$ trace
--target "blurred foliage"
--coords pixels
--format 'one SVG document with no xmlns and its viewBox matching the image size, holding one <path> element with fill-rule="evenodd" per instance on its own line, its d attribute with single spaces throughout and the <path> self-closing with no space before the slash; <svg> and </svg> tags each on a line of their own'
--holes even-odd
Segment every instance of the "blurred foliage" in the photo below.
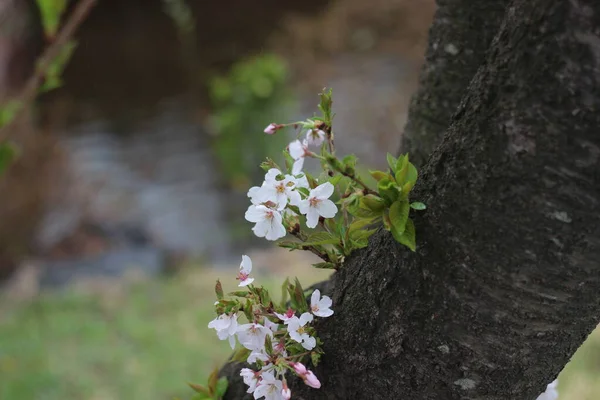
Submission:
<svg viewBox="0 0 600 400">
<path fill-rule="evenodd" d="M 275 119 L 281 121 L 288 119 L 286 114 L 292 109 L 292 93 L 286 89 L 287 67 L 281 59 L 274 55 L 265 54 L 236 63 L 228 75 L 213 78 L 209 83 L 209 87 L 213 110 L 212 128 L 215 135 L 214 146 L 220 165 L 223 176 L 233 188 L 248 189 L 252 173 L 261 173 L 257 167 L 267 155 L 280 154 L 287 144 L 288 139 L 281 131 L 275 135 L 267 135 L 263 133 L 264 128 Z"/>
<path fill-rule="evenodd" d="M 58 29 L 61 19 L 61 17 L 66 8 L 68 1 L 66 0 L 37 0 L 37 3 L 40 10 L 42 21 L 43 26 L 47 37 L 53 37 L 56 33 Z"/>
<path fill-rule="evenodd" d="M 185 0 L 162 0 L 163 2 L 166 13 L 171 17 L 176 24 L 179 30 L 184 33 L 192 33 L 195 29 L 195 22 L 190 8 Z"/>
</svg>

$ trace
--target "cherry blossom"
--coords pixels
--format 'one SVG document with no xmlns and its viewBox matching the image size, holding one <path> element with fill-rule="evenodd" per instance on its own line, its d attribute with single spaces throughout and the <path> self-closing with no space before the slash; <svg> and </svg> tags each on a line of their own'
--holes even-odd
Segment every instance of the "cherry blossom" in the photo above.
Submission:
<svg viewBox="0 0 600 400">
<path fill-rule="evenodd" d="M 302 170 L 304 162 L 304 158 L 312 153 L 308 149 L 308 144 L 306 140 L 301 142 L 298 140 L 290 143 L 288 148 L 290 155 L 295 161 L 292 168 L 292 174 L 295 175 L 299 174 Z"/>
<path fill-rule="evenodd" d="M 266 362 L 269 360 L 269 356 L 265 353 L 262 351 L 255 350 L 250 353 L 250 354 L 247 359 L 247 362 L 251 364 L 256 362 L 258 360 L 262 360 L 260 361 Z"/>
<path fill-rule="evenodd" d="M 287 329 L 289 334 L 292 339 L 299 343 L 301 343 L 304 348 L 308 350 L 312 350 L 316 345 L 316 339 L 305 332 L 305 325 L 313 320 L 312 314 L 308 313 L 304 313 L 299 318 L 295 316 L 288 320 L 287 325 Z"/>
<path fill-rule="evenodd" d="M 283 314 L 275 313 L 275 314 L 279 319 L 283 321 L 284 324 L 287 324 L 289 320 L 293 317 L 294 317 L 295 312 L 294 311 L 292 308 L 288 308 L 288 310 Z"/>
<path fill-rule="evenodd" d="M 289 199 L 290 204 L 297 206 L 301 199 L 300 194 L 295 190 L 296 184 L 296 179 L 290 175 L 283 175 L 282 172 L 275 168 L 271 168 L 265 176 L 265 180 L 261 188 L 256 192 L 256 196 L 264 202 L 272 202 L 276 204 L 278 209 L 283 209 L 287 204 Z M 283 176 L 282 180 L 277 180 L 277 176 Z"/>
<path fill-rule="evenodd" d="M 324 131 L 316 129 L 310 129 L 307 133 L 306 138 L 307 144 L 310 145 L 315 146 L 319 146 L 324 142 L 326 135 Z"/>
<path fill-rule="evenodd" d="M 239 287 L 243 287 L 251 284 L 254 280 L 254 278 L 250 278 L 249 275 L 252 270 L 252 262 L 250 258 L 246 255 L 242 255 L 242 261 L 240 265 L 240 271 L 238 272 L 237 279 L 240 280 Z"/>
<path fill-rule="evenodd" d="M 280 212 L 264 205 L 256 205 L 252 204 L 245 213 L 245 218 L 247 221 L 255 223 L 255 225 L 252 229 L 257 237 L 264 237 L 268 240 L 274 241 L 285 236 L 286 232 L 282 222 L 282 216 Z"/>
<path fill-rule="evenodd" d="M 237 331 L 238 327 L 237 319 L 239 315 L 235 314 L 231 315 L 225 314 L 221 314 L 216 318 L 208 323 L 208 328 L 215 329 L 220 340 L 224 340 L 228 339 L 230 345 L 233 350 L 235 346 L 235 335 Z"/>
<path fill-rule="evenodd" d="M 247 393 L 253 393 L 257 385 L 258 381 L 258 376 L 256 372 L 248 368 L 242 368 L 240 372 L 240 376 L 242 376 L 244 382 L 248 387 Z"/>
<path fill-rule="evenodd" d="M 240 325 L 237 331 L 238 339 L 243 346 L 250 350 L 263 351 L 265 346 L 265 339 L 267 335 L 273 337 L 273 332 L 269 329 L 259 324 L 255 323 L 250 323 L 248 324 Z"/>
<path fill-rule="evenodd" d="M 308 197 L 300 202 L 299 208 L 301 213 L 305 215 L 307 219 L 306 223 L 307 227 L 312 228 L 316 227 L 320 216 L 327 218 L 333 218 L 338 210 L 336 206 L 329 198 L 333 193 L 334 187 L 330 182 L 326 182 L 311 190 Z"/>
<path fill-rule="evenodd" d="M 283 385 L 280 380 L 276 379 L 272 372 L 266 371 L 261 374 L 261 378 L 253 394 L 255 399 L 258 399 L 263 396 L 265 397 L 265 400 L 281 400 Z"/>
<path fill-rule="evenodd" d="M 323 317 L 327 317 L 332 316 L 334 312 L 330 308 L 332 304 L 332 300 L 328 296 L 324 296 L 320 299 L 320 290 L 316 289 L 311 296 L 311 312 L 316 316 Z"/>
</svg>

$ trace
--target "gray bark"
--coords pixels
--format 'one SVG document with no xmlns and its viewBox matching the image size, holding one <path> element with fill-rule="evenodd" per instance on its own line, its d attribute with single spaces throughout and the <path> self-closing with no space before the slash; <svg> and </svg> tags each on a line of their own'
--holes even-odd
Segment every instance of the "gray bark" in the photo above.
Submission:
<svg viewBox="0 0 600 400">
<path fill-rule="evenodd" d="M 400 153 L 410 153 L 412 162 L 419 166 L 423 166 L 431 153 L 440 142 L 473 76 L 485 58 L 486 52 L 503 19 L 508 0 L 485 0 L 481 1 L 459 0 L 437 0 L 438 7 L 429 34 L 428 48 L 425 56 L 426 60 L 421 71 L 418 90 L 412 97 L 408 115 L 408 120 L 403 133 Z"/>
<path fill-rule="evenodd" d="M 317 325 L 326 355 L 316 371 L 324 386 L 316 391 L 296 382 L 292 388 L 296 399 L 533 399 L 545 389 L 596 325 L 600 314 L 600 133 L 600 116 L 596 111 L 600 106 L 600 4 L 591 0 L 516 0 L 510 7 L 482 67 L 477 72 L 443 140 L 425 166 L 415 196 L 429 205 L 427 211 L 415 215 L 418 249 L 414 255 L 399 245 L 384 231 L 375 234 L 367 248 L 353 254 L 334 277 L 332 295 L 335 314 Z M 235 366 L 229 366 L 229 376 L 236 375 Z"/>
</svg>

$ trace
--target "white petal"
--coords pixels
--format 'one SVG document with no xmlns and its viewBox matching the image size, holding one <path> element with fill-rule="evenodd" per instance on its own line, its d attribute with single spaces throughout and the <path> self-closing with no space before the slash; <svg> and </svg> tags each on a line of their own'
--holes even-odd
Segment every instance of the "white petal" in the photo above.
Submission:
<svg viewBox="0 0 600 400">
<path fill-rule="evenodd" d="M 290 204 L 295 206 L 299 206 L 302 200 L 301 201 L 301 197 L 300 193 L 294 190 L 290 191 L 289 191 L 288 195 Z"/>
<path fill-rule="evenodd" d="M 265 219 L 265 212 L 266 208 L 265 206 L 257 205 L 252 205 L 250 206 L 249 206 L 245 214 L 245 218 L 247 221 L 256 223 Z"/>
<path fill-rule="evenodd" d="M 242 255 L 242 261 L 240 265 L 240 271 L 246 274 L 250 274 L 252 270 L 252 262 L 250 258 L 246 255 Z"/>
<path fill-rule="evenodd" d="M 299 343 L 303 342 L 302 341 L 302 338 L 300 334 L 296 331 L 289 331 L 290 338 L 291 338 L 295 341 Z"/>
<path fill-rule="evenodd" d="M 310 188 L 309 187 L 308 180 L 306 176 L 306 174 L 303 174 L 301 178 L 297 178 L 296 181 L 296 187 Z"/>
<path fill-rule="evenodd" d="M 265 237 L 268 240 L 274 241 L 285 236 L 287 232 L 285 228 L 282 223 L 282 215 L 278 212 L 273 212 L 273 217 L 270 222 L 269 229 Z"/>
<path fill-rule="evenodd" d="M 235 336 L 231 335 L 233 336 L 229 336 L 229 343 L 232 350 L 235 348 Z"/>
<path fill-rule="evenodd" d="M 254 281 L 254 278 L 248 278 L 240 282 L 238 286 L 240 287 L 244 287 L 250 284 Z"/>
<path fill-rule="evenodd" d="M 328 308 L 320 308 L 319 311 L 314 312 L 314 315 L 324 318 L 328 317 L 334 314 L 334 311 Z"/>
<path fill-rule="evenodd" d="M 255 234 L 258 237 L 264 237 L 270 232 L 271 228 L 271 226 L 270 221 L 266 220 L 262 220 L 262 221 L 257 222 L 255 226 L 251 229 Z"/>
<path fill-rule="evenodd" d="M 318 289 L 317 289 L 312 293 L 311 298 L 311 307 L 314 307 L 315 305 L 319 305 L 320 294 L 320 290 Z"/>
<path fill-rule="evenodd" d="M 272 168 L 267 171 L 267 172 L 264 179 L 265 181 L 265 183 L 272 183 L 277 182 L 276 179 L 277 176 L 282 174 L 281 171 L 275 168 Z"/>
<path fill-rule="evenodd" d="M 302 172 L 302 170 L 304 162 L 304 158 L 303 157 L 298 159 L 294 162 L 292 169 L 292 174 L 296 175 Z"/>
<path fill-rule="evenodd" d="M 306 215 L 308 212 L 310 208 L 310 203 L 308 199 L 306 199 L 301 201 L 298 207 L 301 214 Z"/>
<path fill-rule="evenodd" d="M 316 207 L 319 214 L 325 218 L 334 218 L 338 210 L 336 205 L 330 200 L 326 199 L 319 202 Z"/>
<path fill-rule="evenodd" d="M 321 300 L 320 300 L 318 304 L 320 308 L 327 308 L 331 307 L 332 303 L 332 302 L 331 298 L 327 296 L 323 296 Z"/>
<path fill-rule="evenodd" d="M 330 197 L 333 193 L 334 191 L 334 186 L 330 182 L 326 182 L 322 184 L 311 190 L 310 195 L 310 197 L 317 197 L 321 199 L 326 199 Z"/>
<path fill-rule="evenodd" d="M 303 339 L 302 345 L 305 349 L 310 350 L 312 350 L 316 345 L 316 339 L 307 335 L 305 335 L 309 337 L 304 337 Z"/>
<path fill-rule="evenodd" d="M 309 207 L 307 212 L 306 215 L 307 220 L 305 225 L 309 228 L 314 228 L 317 226 L 319 219 L 319 214 L 316 208 L 312 207 Z"/>
<path fill-rule="evenodd" d="M 296 141 L 291 142 L 288 147 L 289 152 L 291 157 L 295 160 L 297 160 L 304 157 L 305 151 L 304 147 L 300 141 L 296 139 Z"/>
<path fill-rule="evenodd" d="M 301 315 L 299 319 L 300 326 L 304 326 L 307 323 L 312 321 L 313 319 L 313 315 L 307 312 Z"/>
</svg>

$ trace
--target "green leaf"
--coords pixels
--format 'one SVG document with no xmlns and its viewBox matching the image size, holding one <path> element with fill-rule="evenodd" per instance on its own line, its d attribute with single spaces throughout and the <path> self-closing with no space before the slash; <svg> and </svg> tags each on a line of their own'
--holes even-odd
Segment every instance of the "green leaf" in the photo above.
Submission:
<svg viewBox="0 0 600 400">
<path fill-rule="evenodd" d="M 273 349 L 271 337 L 272 336 L 268 335 L 265 338 L 265 348 L 266 352 L 268 355 L 272 355 L 273 353 Z"/>
<path fill-rule="evenodd" d="M 284 150 L 283 153 L 286 168 L 289 173 L 291 173 L 293 165 L 295 161 L 287 150 Z"/>
<path fill-rule="evenodd" d="M 387 161 L 389 166 L 392 171 L 396 171 L 396 167 L 397 159 L 389 153 L 387 153 Z"/>
<path fill-rule="evenodd" d="M 218 379 L 219 368 L 215 368 L 211 373 L 208 379 L 208 389 L 210 393 L 210 394 L 214 394 Z"/>
<path fill-rule="evenodd" d="M 378 192 L 381 197 L 390 205 L 396 201 L 400 196 L 400 191 L 398 187 L 394 181 L 384 178 L 378 182 Z"/>
<path fill-rule="evenodd" d="M 251 351 L 247 349 L 244 347 L 242 347 L 235 352 L 231 358 L 231 361 L 238 362 L 246 362 L 247 359 L 251 352 Z"/>
<path fill-rule="evenodd" d="M 384 178 L 388 178 L 390 177 L 389 174 L 386 173 L 382 171 L 374 170 L 376 171 L 370 170 L 369 171 L 370 175 L 377 181 L 378 181 Z"/>
<path fill-rule="evenodd" d="M 395 235 L 400 236 L 404 233 L 408 218 L 410 208 L 408 202 L 404 201 L 396 201 L 390 208 L 389 215 L 391 226 L 391 230 Z"/>
<path fill-rule="evenodd" d="M 420 202 L 414 202 L 410 204 L 410 207 L 414 209 L 415 210 L 424 210 L 426 209 L 426 205 L 424 203 Z"/>
<path fill-rule="evenodd" d="M 0 144 L 0 175 L 3 174 L 14 161 L 18 156 L 19 152 L 18 148 L 14 143 L 10 142 L 4 142 Z"/>
<path fill-rule="evenodd" d="M 243 308 L 244 313 L 246 317 L 249 322 L 252 322 L 254 318 L 252 310 L 252 304 L 250 300 L 247 300 Z"/>
<path fill-rule="evenodd" d="M 289 280 L 286 276 L 286 278 L 282 285 L 281 290 L 281 300 L 280 304 L 282 308 L 285 308 L 287 303 L 288 297 L 288 292 L 287 288 L 289 284 Z"/>
<path fill-rule="evenodd" d="M 210 393 L 208 389 L 202 385 L 188 382 L 188 384 L 195 392 L 207 395 L 211 396 L 210 395 Z"/>
<path fill-rule="evenodd" d="M 223 299 L 224 295 L 222 285 L 220 281 L 220 280 L 217 279 L 215 287 L 215 292 L 218 300 L 219 300 Z"/>
<path fill-rule="evenodd" d="M 311 361 L 313 365 L 314 366 L 316 367 L 320 362 L 321 354 L 320 354 L 316 352 L 311 352 Z"/>
<path fill-rule="evenodd" d="M 299 278 L 295 278 L 294 297 L 297 303 L 297 310 L 301 313 L 302 313 L 308 310 L 308 308 L 306 300 L 303 289 L 298 279 Z"/>
<path fill-rule="evenodd" d="M 337 174 L 332 177 L 330 177 L 326 180 L 329 182 L 334 186 L 338 186 L 337 185 L 341 180 L 344 176 L 339 174 Z"/>
<path fill-rule="evenodd" d="M 415 184 L 418 178 L 418 172 L 415 166 L 411 163 L 409 163 L 408 166 L 408 170 L 406 178 L 406 181 Z"/>
<path fill-rule="evenodd" d="M 374 217 L 376 218 L 357 218 L 349 225 L 348 229 L 351 235 L 353 231 L 356 231 L 373 224 L 377 222 L 378 218 L 379 217 Z"/>
<path fill-rule="evenodd" d="M 392 233 L 395 239 L 400 243 L 406 246 L 414 252 L 416 249 L 416 238 L 415 229 L 413 221 L 409 219 L 406 224 L 405 232 L 400 236 L 395 235 L 392 229 Z"/>
<path fill-rule="evenodd" d="M 384 199 L 378 196 L 371 194 L 367 194 L 369 195 L 364 196 L 360 199 L 361 205 L 365 208 L 371 210 L 375 212 L 382 212 L 386 205 Z"/>
<path fill-rule="evenodd" d="M 329 262 L 322 262 L 318 263 L 312 264 L 313 267 L 320 269 L 335 269 L 336 267 L 337 266 L 333 263 Z"/>
<path fill-rule="evenodd" d="M 336 244 L 340 242 L 340 238 L 335 235 L 331 233 L 325 232 L 317 232 L 309 235 L 307 239 L 303 244 L 305 246 L 316 246 L 328 244 Z"/>
<path fill-rule="evenodd" d="M 225 394 L 227 390 L 228 386 L 228 381 L 226 377 L 221 377 L 217 382 L 215 390 L 215 395 L 217 399 L 221 399 Z"/>
</svg>

